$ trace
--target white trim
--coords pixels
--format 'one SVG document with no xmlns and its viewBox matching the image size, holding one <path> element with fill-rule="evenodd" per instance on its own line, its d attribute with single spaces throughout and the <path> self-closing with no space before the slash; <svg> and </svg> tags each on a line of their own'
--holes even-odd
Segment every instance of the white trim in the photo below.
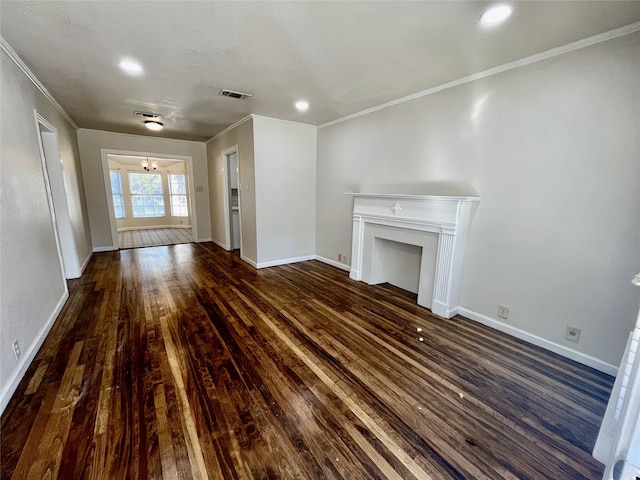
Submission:
<svg viewBox="0 0 640 480">
<path fill-rule="evenodd" d="M 640 27 L 640 21 L 619 28 L 580 40 L 511 62 L 460 78 L 395 100 L 322 124 L 317 127 L 319 129 L 327 127 L 391 107 L 400 104 L 439 92 L 451 88 L 521 67 L 603 42 L 639 31 Z"/>
<path fill-rule="evenodd" d="M 471 196 L 422 195 L 415 194 L 365 193 L 346 193 L 346 195 L 355 197 L 378 198 L 385 199 L 389 198 L 393 199 L 418 200 L 423 200 L 434 202 L 457 203 L 460 201 L 465 201 L 478 202 L 483 198 L 477 195 Z"/>
<path fill-rule="evenodd" d="M 457 314 L 497 330 L 570 359 L 610 375 L 616 376 L 618 371 L 618 367 L 588 355 L 556 343 L 550 341 L 538 336 L 499 321 L 492 318 L 468 309 L 460 307 Z"/>
<path fill-rule="evenodd" d="M 233 250 L 233 244 L 232 237 L 233 237 L 231 221 L 232 221 L 232 217 L 230 196 L 231 196 L 229 180 L 230 180 L 230 156 L 236 153 L 236 162 L 239 163 L 238 149 L 238 145 L 236 144 L 225 149 L 221 152 L 223 180 L 222 184 L 223 202 L 223 219 L 225 227 L 224 230 L 226 247 L 222 247 L 229 251 Z M 240 185 L 239 173 L 236 173 L 236 179 Z M 240 195 L 238 195 L 238 200 L 240 199 Z"/>
<path fill-rule="evenodd" d="M 143 156 L 184 161 L 187 165 L 187 173 L 189 181 L 189 196 L 191 208 L 190 216 L 192 233 L 192 239 L 198 238 L 197 223 L 195 184 L 193 161 L 193 157 L 188 155 L 178 155 L 161 153 L 100 148 L 102 163 L 103 175 L 110 225 L 113 246 L 115 250 L 119 249 L 118 233 L 113 204 L 113 199 L 110 180 L 108 155 L 117 155 Z"/>
<path fill-rule="evenodd" d="M 0 394 L 0 414 L 3 413 L 12 396 L 15 392 L 20 382 L 23 378 L 28 368 L 31 364 L 63 308 L 69 296 L 65 281 L 65 290 L 54 310 L 47 321 L 36 335 L 34 340 L 29 347 L 29 349 L 23 356 L 9 378 Z"/>
<path fill-rule="evenodd" d="M 451 312 L 453 315 L 458 314 L 464 317 L 515 337 L 526 342 L 540 347 L 610 375 L 616 376 L 618 371 L 618 367 L 593 357 L 550 341 L 525 331 L 506 324 L 489 317 L 463 307 L 459 307 Z M 351 267 L 318 255 L 314 255 L 314 259 L 343 270 L 349 271 Z"/>
<path fill-rule="evenodd" d="M 103 134 L 107 134 L 120 137 L 122 136 L 143 138 L 146 139 L 152 139 L 161 141 L 168 140 L 174 142 L 183 142 L 193 144 L 202 144 L 202 141 L 188 140 L 181 139 L 169 137 L 162 137 L 147 135 L 124 133 L 115 132 L 111 131 L 95 129 L 83 128 L 79 128 L 78 130 L 98 132 Z M 163 157 L 157 157 L 160 158 L 179 158 L 179 155 L 170 155 Z M 157 155 L 154 153 L 149 153 L 148 156 L 152 156 Z M 125 155 L 127 151 L 123 151 Z"/>
<path fill-rule="evenodd" d="M 87 266 L 93 255 L 93 253 L 94 252 L 90 251 L 87 257 L 83 263 L 80 268 L 81 274 L 81 276 L 84 272 Z"/>
<path fill-rule="evenodd" d="M 263 115 L 251 114 L 251 117 L 255 119 L 255 118 L 276 121 L 282 123 L 292 124 L 305 126 L 310 127 L 317 129 L 317 126 L 311 124 L 294 121 L 290 120 L 280 119 L 273 117 L 265 116 Z"/>
<path fill-rule="evenodd" d="M 79 129 L 77 125 L 63 108 L 50 93 L 7 42 L 0 34 L 0 47 L 14 63 L 27 77 L 72 127 L 76 130 Z"/>
<path fill-rule="evenodd" d="M 49 210 L 61 268 L 62 278 L 66 289 L 66 279 L 79 278 L 82 273 L 80 267 L 77 249 L 69 214 L 68 202 L 63 170 L 58 143 L 57 129 L 34 109 L 34 115 L 43 176 L 49 206 Z"/>
<path fill-rule="evenodd" d="M 126 227 L 118 228 L 117 231 L 120 232 L 126 231 L 145 230 L 159 229 L 163 228 L 170 229 L 172 228 L 177 229 L 190 229 L 193 227 L 190 225 L 157 225 L 155 226 L 150 226 L 130 227 Z"/>
<path fill-rule="evenodd" d="M 256 262 L 241 254 L 241 259 L 246 262 L 250 264 L 252 266 L 257 269 L 258 268 L 258 264 Z"/>
<path fill-rule="evenodd" d="M 94 247 L 93 249 L 93 253 L 107 252 L 116 251 L 119 249 L 112 246 L 102 246 L 100 247 Z"/>
<path fill-rule="evenodd" d="M 223 130 L 215 135 L 204 142 L 206 144 L 208 144 L 219 138 L 243 123 L 251 119 L 252 119 L 252 115 L 250 114 L 233 124 L 227 127 Z"/>
<path fill-rule="evenodd" d="M 226 250 L 226 249 L 225 245 L 217 240 L 213 239 L 210 240 L 210 241 L 218 246 L 223 249 Z"/>
<path fill-rule="evenodd" d="M 288 120 L 279 119 L 277 118 L 254 114 L 250 114 L 237 122 L 229 126 L 209 139 L 205 141 L 205 144 L 209 144 L 219 138 L 248 120 L 256 118 L 267 119 L 285 123 L 302 125 L 312 127 L 317 129 L 318 127 L 314 125 L 305 123 Z"/>
<path fill-rule="evenodd" d="M 314 255 L 314 259 L 326 264 L 327 264 L 348 272 L 351 270 L 351 266 L 346 264 L 341 263 L 319 255 Z"/>
<path fill-rule="evenodd" d="M 418 305 L 431 309 L 432 313 L 444 318 L 451 318 L 457 311 L 466 236 L 471 219 L 473 204 L 479 201 L 480 197 L 437 196 L 381 194 L 348 194 L 354 196 L 350 278 L 373 285 L 386 282 L 388 270 L 384 259 L 386 250 L 383 243 L 378 243 L 378 238 L 423 247 L 420 255 L 417 296 Z"/>
<path fill-rule="evenodd" d="M 262 262 L 257 264 L 256 268 L 260 269 L 265 268 L 301 262 L 315 259 L 315 255 L 309 255 L 307 256 L 295 257 L 286 259 L 282 259 L 266 262 Z"/>
<path fill-rule="evenodd" d="M 194 243 L 200 243 L 213 242 L 213 241 L 211 237 L 204 237 L 206 238 L 202 238 L 194 239 Z"/>
</svg>

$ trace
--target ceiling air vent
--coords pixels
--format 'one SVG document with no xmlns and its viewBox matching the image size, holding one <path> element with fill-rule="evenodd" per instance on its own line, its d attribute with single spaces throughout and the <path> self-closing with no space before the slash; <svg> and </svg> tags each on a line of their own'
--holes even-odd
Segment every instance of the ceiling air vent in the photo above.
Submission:
<svg viewBox="0 0 640 480">
<path fill-rule="evenodd" d="M 245 99 L 253 96 L 252 95 L 252 94 L 234 91 L 226 89 L 221 89 L 218 95 L 223 96 L 239 99 Z"/>
<path fill-rule="evenodd" d="M 149 119 L 155 119 L 160 118 L 160 115 L 158 114 L 151 113 L 147 112 L 135 111 L 134 114 L 141 117 Z"/>
</svg>

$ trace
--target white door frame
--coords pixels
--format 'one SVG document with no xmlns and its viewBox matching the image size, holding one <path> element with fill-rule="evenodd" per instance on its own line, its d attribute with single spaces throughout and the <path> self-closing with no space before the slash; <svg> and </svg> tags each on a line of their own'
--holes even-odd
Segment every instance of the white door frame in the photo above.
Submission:
<svg viewBox="0 0 640 480">
<path fill-rule="evenodd" d="M 232 213 L 230 181 L 230 162 L 229 158 L 232 154 L 236 154 L 237 161 L 238 199 L 239 228 L 240 244 L 240 254 L 242 257 L 242 212 L 240 188 L 241 184 L 240 179 L 240 163 L 239 158 L 238 145 L 236 144 L 223 150 L 221 154 L 223 169 L 223 183 L 222 187 L 223 197 L 224 222 L 225 228 L 225 249 L 229 251 L 233 251 L 232 230 Z"/>
<path fill-rule="evenodd" d="M 80 278 L 82 272 L 68 206 L 67 191 L 62 162 L 58 145 L 57 129 L 50 123 L 34 110 L 35 119 L 38 136 L 38 143 L 42 165 L 42 169 L 57 248 L 64 279 Z"/>
<path fill-rule="evenodd" d="M 108 160 L 108 155 L 118 155 L 148 157 L 179 160 L 187 162 L 187 173 L 189 180 L 189 194 L 191 206 L 190 210 L 192 238 L 195 243 L 198 239 L 195 191 L 195 183 L 192 156 L 148 152 L 108 149 L 100 149 L 101 154 L 103 174 L 112 240 L 113 250 L 119 250 L 118 234 L 113 203 L 113 197 L 111 188 L 110 175 Z"/>
</svg>

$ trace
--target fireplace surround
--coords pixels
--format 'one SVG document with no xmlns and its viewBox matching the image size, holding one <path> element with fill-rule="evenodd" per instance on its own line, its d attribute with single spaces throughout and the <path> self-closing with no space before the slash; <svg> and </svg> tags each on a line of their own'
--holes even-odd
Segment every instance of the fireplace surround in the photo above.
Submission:
<svg viewBox="0 0 640 480">
<path fill-rule="evenodd" d="M 450 318 L 458 313 L 460 280 L 465 244 L 473 207 L 481 197 L 359 193 L 349 193 L 354 198 L 353 215 L 352 259 L 350 278 L 373 285 L 385 282 L 387 265 L 382 245 L 387 244 L 377 239 L 420 247 L 422 251 L 420 265 L 417 303 L 427 308 L 440 317 Z"/>
</svg>

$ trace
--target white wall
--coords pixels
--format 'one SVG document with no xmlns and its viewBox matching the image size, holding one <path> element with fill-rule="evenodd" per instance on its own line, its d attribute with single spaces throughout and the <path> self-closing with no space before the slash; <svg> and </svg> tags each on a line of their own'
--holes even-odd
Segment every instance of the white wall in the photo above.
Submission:
<svg viewBox="0 0 640 480">
<path fill-rule="evenodd" d="M 222 152 L 237 144 L 238 150 L 238 159 L 241 226 L 242 232 L 242 257 L 254 266 L 262 267 L 310 258 L 315 254 L 315 203 L 316 127 L 253 115 L 252 117 L 211 141 L 207 146 L 209 169 L 210 205 L 213 241 L 221 245 L 225 244 L 223 169 Z"/>
<path fill-rule="evenodd" d="M 482 197 L 470 228 L 461 295 L 462 305 L 481 319 L 495 321 L 498 303 L 509 305 L 511 314 L 505 325 L 547 342 L 617 366 L 637 312 L 638 296 L 630 282 L 640 263 L 640 160 L 640 57 L 640 34 L 635 33 L 381 110 L 318 130 L 317 209 L 317 254 L 334 260 L 339 252 L 350 252 L 352 200 L 344 193 L 360 190 L 363 185 L 403 184 L 413 191 L 430 182 L 469 183 Z M 578 344 L 563 339 L 567 323 L 583 330 Z"/>
<path fill-rule="evenodd" d="M 66 297 L 66 285 L 59 260 L 44 182 L 34 109 L 56 128 L 66 187 L 70 218 L 80 265 L 86 264 L 92 251 L 75 130 L 52 104 L 3 50 L 0 54 L 1 89 L 0 156 L 1 163 L 0 216 L 0 275 L 2 279 L 0 285 L 0 411 L 4 409 L 9 398 L 56 317 Z M 12 355 L 12 342 L 18 339 L 22 353 L 18 362 Z"/>
<path fill-rule="evenodd" d="M 102 163 L 101 149 L 107 149 L 155 154 L 162 154 L 192 157 L 195 182 L 195 205 L 191 205 L 196 218 L 197 241 L 207 241 L 211 239 L 207 164 L 206 157 L 206 147 L 204 143 L 197 142 L 117 133 L 79 128 L 77 132 L 84 180 L 87 196 L 87 204 L 91 226 L 93 249 L 107 249 L 113 246 L 111 233 Z M 198 187 L 202 187 L 202 191 L 198 191 Z"/>
<path fill-rule="evenodd" d="M 316 128 L 308 125 L 283 121 L 265 117 L 254 116 L 255 185 L 258 250 L 258 265 L 260 266 L 313 256 L 315 252 L 315 230 L 316 144 Z"/>
</svg>

